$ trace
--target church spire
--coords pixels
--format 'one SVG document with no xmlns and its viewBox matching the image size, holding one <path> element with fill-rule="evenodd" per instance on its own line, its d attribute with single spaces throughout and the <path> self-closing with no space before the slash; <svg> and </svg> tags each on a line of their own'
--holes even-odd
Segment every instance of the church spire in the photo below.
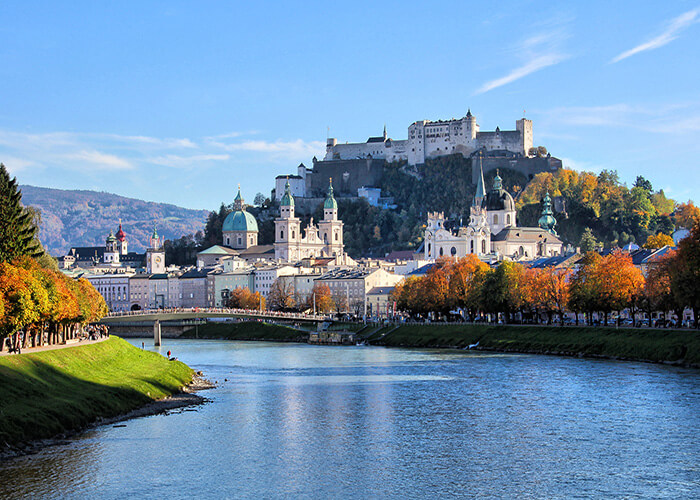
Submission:
<svg viewBox="0 0 700 500">
<path fill-rule="evenodd" d="M 542 211 L 542 215 L 538 222 L 539 227 L 555 235 L 557 234 L 554 228 L 556 226 L 557 222 L 553 216 L 553 212 L 551 208 L 551 199 L 548 191 L 542 201 L 543 208 Z"/>
<path fill-rule="evenodd" d="M 386 124 L 384 124 L 383 134 L 383 138 L 385 142 L 387 139 L 387 133 Z"/>
<path fill-rule="evenodd" d="M 242 199 L 241 192 L 240 183 L 238 186 L 238 192 L 236 197 L 234 201 L 233 207 L 234 211 L 239 211 L 243 210 L 243 206 L 244 200 Z"/>
<path fill-rule="evenodd" d="M 482 202 L 486 195 L 485 192 L 483 172 L 482 163 L 482 154 L 480 151 L 479 156 L 479 175 L 477 181 L 477 186 L 475 196 L 473 202 L 473 206 L 481 206 Z"/>
</svg>

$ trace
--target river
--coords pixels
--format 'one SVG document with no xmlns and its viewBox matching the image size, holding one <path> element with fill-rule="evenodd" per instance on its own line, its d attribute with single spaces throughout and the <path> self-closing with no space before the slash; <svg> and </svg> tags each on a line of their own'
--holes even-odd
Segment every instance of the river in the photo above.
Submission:
<svg viewBox="0 0 700 500">
<path fill-rule="evenodd" d="M 449 496 L 512 498 L 622 497 L 627 498 L 700 498 L 700 371 L 652 364 L 527 355 L 453 351 L 166 339 L 162 348 L 219 383 L 216 389 L 202 392 L 209 400 L 203 405 L 123 422 L 121 427 L 102 426 L 34 454 L 0 463 L 0 498 L 33 497 L 76 498 L 435 498 Z"/>
</svg>

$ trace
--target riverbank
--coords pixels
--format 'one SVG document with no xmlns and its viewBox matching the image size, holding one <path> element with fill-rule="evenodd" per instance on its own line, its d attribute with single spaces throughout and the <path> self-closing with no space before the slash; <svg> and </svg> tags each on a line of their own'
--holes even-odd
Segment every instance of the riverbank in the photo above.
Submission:
<svg viewBox="0 0 700 500">
<path fill-rule="evenodd" d="M 171 408 L 200 402 L 202 398 L 194 394 L 183 393 L 183 389 L 193 382 L 195 374 L 191 368 L 179 361 L 169 361 L 159 354 L 139 349 L 116 336 L 99 343 L 0 358 L 0 443 L 3 455 L 25 450 L 38 440 L 45 440 L 72 433 L 94 424 L 109 423 L 118 420 L 155 413 Z"/>
<path fill-rule="evenodd" d="M 461 349 L 478 343 L 477 350 L 546 354 L 668 363 L 700 368 L 700 333 L 694 331 L 651 329 L 619 329 L 607 327 L 560 327 L 519 325 L 427 324 L 423 325 L 389 325 L 367 335 L 367 341 L 373 345 L 400 347 L 420 347 Z"/>
<path fill-rule="evenodd" d="M 288 342 L 307 342 L 308 338 L 308 332 L 290 327 L 286 326 L 256 321 L 243 321 L 237 322 L 208 323 L 187 331 L 178 338 L 191 338 L 225 340 L 242 340 Z"/>
</svg>

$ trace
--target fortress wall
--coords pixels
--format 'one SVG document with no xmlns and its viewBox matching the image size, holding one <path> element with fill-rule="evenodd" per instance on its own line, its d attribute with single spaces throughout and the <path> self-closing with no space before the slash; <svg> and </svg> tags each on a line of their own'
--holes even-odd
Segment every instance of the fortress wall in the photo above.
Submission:
<svg viewBox="0 0 700 500">
<path fill-rule="evenodd" d="M 363 158 L 369 155 L 375 158 L 383 158 L 385 154 L 385 146 L 383 142 L 377 142 L 375 143 L 360 143 L 338 144 L 334 146 L 331 151 L 332 156 L 330 158 L 327 154 L 324 160 L 330 160 L 337 155 L 339 155 L 341 160 L 346 160 Z"/>
<path fill-rule="evenodd" d="M 526 154 L 523 148 L 522 136 L 520 132 L 516 130 L 517 131 L 479 132 L 477 135 L 477 144 L 478 148 L 484 147 L 488 150 L 506 150 L 519 153 Z"/>
<path fill-rule="evenodd" d="M 384 160 L 380 159 L 357 159 L 353 160 L 318 161 L 314 163 L 313 172 L 307 175 L 307 196 L 324 196 L 328 187 L 329 178 L 333 179 L 334 190 L 341 196 L 352 196 L 356 197 L 358 188 L 365 186 L 379 186 L 383 175 Z"/>
</svg>

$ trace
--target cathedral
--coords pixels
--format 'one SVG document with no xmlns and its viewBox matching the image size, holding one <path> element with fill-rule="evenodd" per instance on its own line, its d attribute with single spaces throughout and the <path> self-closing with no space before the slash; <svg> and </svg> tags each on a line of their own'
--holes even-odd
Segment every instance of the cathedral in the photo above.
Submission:
<svg viewBox="0 0 700 500">
<path fill-rule="evenodd" d="M 471 207 L 469 224 L 456 230 L 446 229 L 444 213 L 429 212 L 424 242 L 425 259 L 434 259 L 444 256 L 463 257 L 469 254 L 476 254 L 482 261 L 493 262 L 505 259 L 510 260 L 530 260 L 538 257 L 553 256 L 563 253 L 565 247 L 554 229 L 556 222 L 551 209 L 551 199 L 548 193 L 543 200 L 542 216 L 539 220 L 539 227 L 517 227 L 516 222 L 516 212 L 514 198 L 502 187 L 502 180 L 497 171 L 490 192 L 485 192 L 483 171 L 480 167 L 475 196 Z"/>
<path fill-rule="evenodd" d="M 308 257 L 331 257 L 342 258 L 344 253 L 343 234 L 343 222 L 338 219 L 338 206 L 333 193 L 332 179 L 331 178 L 323 208 L 323 219 L 316 227 L 312 218 L 302 237 L 301 220 L 296 218 L 294 210 L 295 206 L 293 197 L 290 191 L 290 185 L 288 181 L 285 186 L 285 192 L 280 202 L 280 215 L 275 221 L 275 259 L 287 262 L 295 262 Z"/>
<path fill-rule="evenodd" d="M 343 239 L 343 223 L 338 217 L 338 205 L 333 192 L 332 179 L 330 181 L 323 207 L 323 219 L 315 225 L 312 218 L 308 225 L 302 229 L 300 219 L 295 216 L 295 202 L 290 187 L 289 181 L 286 182 L 284 194 L 280 201 L 280 214 L 275 220 L 275 241 L 273 247 L 275 261 L 291 263 L 307 258 L 335 258 L 337 262 L 346 261 Z M 258 245 L 258 225 L 254 216 L 246 211 L 240 188 L 234 202 L 234 210 L 225 218 L 222 229 L 222 245 L 242 256 L 262 254 L 263 246 Z"/>
</svg>

